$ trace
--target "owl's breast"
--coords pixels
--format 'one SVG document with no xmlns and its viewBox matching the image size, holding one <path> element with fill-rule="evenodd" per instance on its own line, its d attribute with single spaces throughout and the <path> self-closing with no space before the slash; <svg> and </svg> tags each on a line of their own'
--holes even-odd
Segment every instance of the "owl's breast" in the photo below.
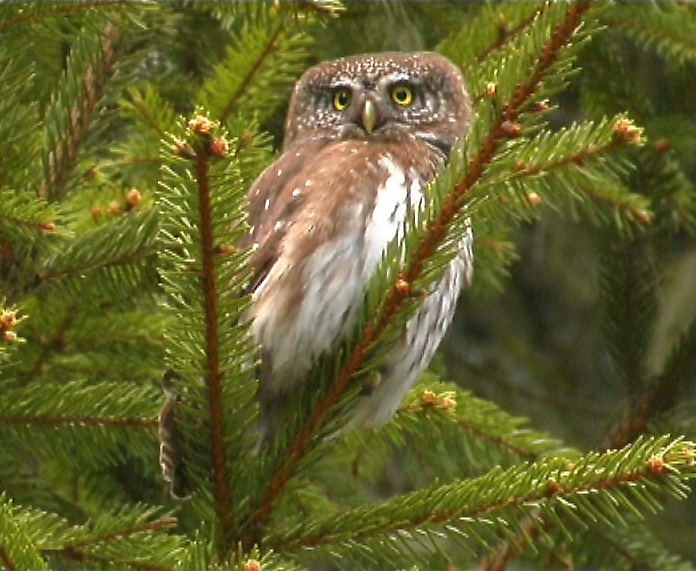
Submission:
<svg viewBox="0 0 696 571">
<path fill-rule="evenodd" d="M 391 241 L 402 234 L 405 221 L 417 212 L 424 199 L 423 190 L 427 180 L 433 177 L 437 166 L 437 158 L 427 153 L 426 145 L 392 145 L 377 146 L 362 142 L 346 142 L 327 146 L 313 156 L 313 160 L 288 180 L 284 188 L 270 202 L 269 215 L 252 221 L 261 241 L 259 248 L 265 247 L 261 236 L 276 242 L 273 251 L 268 253 L 271 263 L 253 293 L 251 315 L 254 319 L 252 330 L 262 349 L 262 354 L 270 373 L 265 381 L 267 391 L 290 390 L 308 371 L 316 358 L 342 336 L 353 321 L 363 298 L 365 288 Z M 291 150 L 269 168 L 273 173 L 283 168 L 282 160 Z M 288 201 L 297 201 L 294 210 Z"/>
</svg>

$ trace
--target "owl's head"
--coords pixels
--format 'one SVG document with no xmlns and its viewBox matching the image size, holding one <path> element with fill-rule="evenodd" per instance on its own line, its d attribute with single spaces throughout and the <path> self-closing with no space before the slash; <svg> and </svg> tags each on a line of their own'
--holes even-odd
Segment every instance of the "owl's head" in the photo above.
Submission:
<svg viewBox="0 0 696 571">
<path fill-rule="evenodd" d="M 468 126 L 471 116 L 471 103 L 460 73 L 455 65 L 441 55 L 427 52 L 403 53 L 385 53 L 360 55 L 321 63 L 307 70 L 295 85 L 286 120 L 284 148 L 308 139 L 324 139 L 399 140 L 411 136 L 427 141 L 447 154 L 457 138 L 462 135 Z"/>
</svg>

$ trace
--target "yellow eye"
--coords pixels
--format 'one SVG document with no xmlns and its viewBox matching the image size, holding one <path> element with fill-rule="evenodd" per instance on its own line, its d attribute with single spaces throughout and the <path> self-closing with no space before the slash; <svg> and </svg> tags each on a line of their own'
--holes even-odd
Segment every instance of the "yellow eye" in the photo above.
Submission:
<svg viewBox="0 0 696 571">
<path fill-rule="evenodd" d="M 351 93 L 349 89 L 345 88 L 339 88 L 334 94 L 333 100 L 333 104 L 336 110 L 341 111 L 345 110 L 349 106 L 351 99 Z"/>
<path fill-rule="evenodd" d="M 400 106 L 407 106 L 411 104 L 413 100 L 413 93 L 411 88 L 407 85 L 403 84 L 399 84 L 392 88 L 391 93 L 391 98 L 393 102 Z"/>
</svg>

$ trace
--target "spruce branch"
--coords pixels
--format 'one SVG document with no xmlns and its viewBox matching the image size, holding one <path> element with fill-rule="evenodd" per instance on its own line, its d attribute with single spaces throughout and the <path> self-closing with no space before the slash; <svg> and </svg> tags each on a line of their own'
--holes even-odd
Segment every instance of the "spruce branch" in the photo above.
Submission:
<svg viewBox="0 0 696 571">
<path fill-rule="evenodd" d="M 157 515 L 155 509 L 136 504 L 98 516 L 84 524 L 72 525 L 55 514 L 32 509 L 18 510 L 17 518 L 21 521 L 39 552 L 51 562 L 76 561 L 104 566 L 108 564 L 137 569 L 171 569 L 179 557 L 183 547 L 183 538 L 168 532 L 177 526 L 177 520 L 169 515 Z"/>
<path fill-rule="evenodd" d="M 36 383 L 5 389 L 0 407 L 0 433 L 7 446 L 21 448 L 35 457 L 58 460 L 59 464 L 83 469 L 88 466 L 102 466 L 120 461 L 126 453 L 150 459 L 155 451 L 155 433 L 157 409 L 157 392 L 148 385 L 139 386 L 121 381 L 107 382 L 63 381 L 43 382 L 40 392 L 36 388 Z M 98 454 L 93 452 L 91 447 L 95 441 L 100 442 Z M 125 440 L 130 444 L 126 450 L 122 445 Z"/>
<path fill-rule="evenodd" d="M 3 491 L 0 495 L 0 562 L 5 570 L 12 571 L 19 569 L 49 569 L 48 565 L 42 558 L 25 526 L 18 521 L 14 511 L 12 501 L 8 499 Z"/>
<path fill-rule="evenodd" d="M 62 351 L 64 344 L 64 335 L 74 322 L 77 306 L 74 305 L 66 311 L 53 330 L 51 335 L 46 337 L 40 336 L 36 345 L 39 349 L 38 355 L 36 356 L 33 364 L 27 374 L 25 384 L 33 381 L 43 373 L 45 365 L 55 353 Z"/>
<path fill-rule="evenodd" d="M 19 62 L 0 91 L 0 289 L 27 319 L 17 331 L 27 342 L 0 343 L 0 478 L 15 502 L 52 509 L 80 525 L 58 523 L 17 506 L 5 517 L 7 503 L 0 494 L 0 568 L 292 568 L 323 565 L 332 557 L 339 567 L 460 568 L 496 545 L 499 551 L 479 560 L 481 567 L 505 568 L 518 555 L 524 564 L 581 567 L 675 567 L 635 513 L 655 510 L 666 496 L 683 497 L 693 472 L 693 445 L 664 439 L 684 454 L 630 442 L 661 412 L 677 416 L 674 406 L 696 369 L 696 324 L 692 327 L 609 440 L 609 448 L 627 448 L 594 457 L 563 448 L 487 403 L 436 384 L 424 384 L 380 431 L 334 432 L 352 398 L 452 256 L 470 215 L 476 239 L 475 289 L 489 290 L 515 258 L 510 229 L 522 220 L 536 220 L 542 204 L 651 241 L 667 259 L 696 235 L 696 214 L 685 116 L 666 114 L 692 107 L 682 69 L 672 91 L 676 63 L 694 61 L 688 29 L 695 10 L 687 2 L 621 14 L 619 5 L 586 9 L 590 2 L 497 3 L 461 8 L 442 30 L 467 21 L 441 49 L 463 67 L 476 101 L 477 120 L 449 167 L 428 190 L 428 206 L 404 227 L 402 240 L 390 246 L 349 337 L 313 371 L 311 387 L 270 449 L 257 452 L 256 355 L 242 322 L 249 300 L 242 296 L 244 254 L 233 247 L 244 228 L 243 191 L 270 159 L 270 137 L 257 129 L 259 119 L 265 127 L 307 60 L 352 50 L 357 43 L 338 37 L 336 45 L 312 45 L 315 24 L 332 1 L 137 6 L 126 2 L 73 2 L 0 7 L 0 30 L 9 41 L 0 46 L 0 81 L 4 62 Z M 161 396 L 152 385 L 161 372 L 162 355 L 182 379 L 175 383 L 176 427 L 183 436 L 183 468 L 193 495 L 181 508 L 180 525 L 192 531 L 190 537 L 177 537 L 168 525 L 129 522 L 104 510 L 157 486 L 154 431 Z M 599 116 L 625 111 L 622 92 L 655 99 L 646 112 L 670 140 L 653 144 L 664 160 L 667 144 L 682 152 L 683 168 L 673 157 L 651 172 L 640 148 L 625 171 L 622 156 L 632 136 L 611 138 L 612 123 L 581 123 L 553 134 L 543 125 L 548 97 L 564 87 L 572 73 L 605 93 L 596 109 Z M 137 38 L 150 54 L 137 65 L 137 92 L 116 104 L 110 98 L 128 61 L 130 16 L 173 44 L 151 46 L 149 36 Z M 622 57 L 601 63 L 618 85 L 626 75 L 639 77 L 616 90 L 588 70 L 589 62 L 569 63 L 600 22 L 618 31 L 600 34 Z M 223 109 L 229 139 L 187 134 L 175 124 L 174 103 L 187 106 L 196 93 L 218 119 Z M 114 47 L 114 65 L 100 96 L 85 88 L 86 70 L 99 72 L 103 27 L 127 5 Z M 621 66 L 644 57 L 624 39 L 667 56 L 669 84 L 645 90 L 644 73 L 621 74 Z M 89 219 L 90 200 L 137 186 L 145 202 L 124 216 Z M 55 202 L 34 196 L 41 174 L 34 163 L 42 154 L 57 157 Z M 78 90 L 62 74 L 42 130 L 35 128 L 46 100 L 44 71 L 53 74 L 66 58 Z M 233 45 L 201 87 L 187 64 L 217 58 L 232 34 Z M 611 20 L 620 17 L 658 31 L 658 40 L 619 28 Z M 228 489 L 229 525 L 219 515 L 218 479 Z M 429 8 L 417 12 L 429 44 L 439 32 L 430 20 Z M 375 496 L 425 484 L 427 489 L 375 504 Z M 574 87 L 561 112 L 585 113 L 591 104 L 575 101 Z M 0 294 L 0 333 L 15 334 L 9 315 Z M 94 96 L 91 118 L 84 126 L 73 114 Z M 579 9 L 578 25 L 564 43 L 557 35 Z M 209 220 L 201 222 L 201 178 L 207 186 Z M 210 381 L 210 341 L 216 346 L 215 387 Z M 96 175 L 74 185 L 88 160 Z M 79 46 L 91 43 L 94 48 L 77 66 Z M 29 27 L 33 32 L 29 50 L 17 51 Z M 174 153 L 154 153 L 173 139 L 177 135 Z M 31 201 L 7 191 L 31 188 Z M 158 183 L 157 207 L 144 210 Z M 349 468 L 364 447 L 360 473 Z M 109 131 L 101 131 L 103 110 L 110 112 Z M 548 404 L 564 406 L 568 396 L 556 395 Z M 277 34 L 272 24 L 285 18 L 286 27 Z M 405 469 L 393 479 L 394 462 Z M 225 471 L 216 473 L 216 453 Z M 642 23 L 643 13 L 659 16 Z"/>
<path fill-rule="evenodd" d="M 148 562 L 148 557 L 132 558 L 133 554 L 129 552 L 128 557 L 115 556 L 109 548 L 109 544 L 120 542 L 134 536 L 147 534 L 153 536 L 162 530 L 174 529 L 179 522 L 170 516 L 156 520 L 111 532 L 103 535 L 96 535 L 90 538 L 67 543 L 59 548 L 41 550 L 44 555 L 82 562 L 90 562 L 99 565 L 111 565 L 115 564 L 127 568 L 146 571 L 165 571 L 171 567 Z M 100 554 L 101 549 L 106 553 Z"/>
<path fill-rule="evenodd" d="M 236 91 L 230 94 L 227 102 L 219 115 L 220 121 L 224 123 L 237 107 L 240 101 L 244 98 L 246 93 L 254 83 L 254 78 L 260 71 L 264 63 L 277 49 L 277 43 L 280 36 L 284 29 L 284 24 L 283 20 L 279 20 L 271 30 L 268 36 L 267 41 L 253 64 L 247 71 L 246 75 L 242 78 Z"/>
<path fill-rule="evenodd" d="M 164 308 L 171 317 L 165 327 L 166 363 L 174 374 L 172 392 L 176 401 L 176 414 L 166 416 L 173 419 L 173 430 L 182 437 L 172 448 L 181 448 L 185 457 L 185 479 L 193 484 L 197 492 L 191 506 L 213 520 L 215 527 L 215 549 L 219 560 L 229 551 L 244 513 L 232 511 L 232 488 L 238 493 L 256 485 L 251 474 L 254 435 L 256 384 L 249 369 L 255 360 L 243 315 L 249 301 L 238 294 L 248 278 L 247 254 L 232 247 L 246 230 L 243 221 L 244 189 L 235 160 L 229 161 L 229 147 L 234 146 L 218 123 L 198 113 L 186 125 L 178 124 L 169 139 L 173 144 L 163 150 L 163 179 L 159 196 L 161 224 L 160 238 L 160 272 L 166 297 Z"/>
<path fill-rule="evenodd" d="M 522 208 L 513 208 L 510 215 L 526 214 L 531 208 L 531 214 L 536 214 L 538 205 L 547 202 L 556 208 L 569 211 L 574 215 L 578 209 L 591 219 L 614 223 L 623 231 L 650 222 L 650 201 L 640 194 L 628 192 L 620 178 L 625 169 L 619 153 L 640 144 L 642 140 L 642 131 L 629 120 L 620 115 L 597 123 L 587 121 L 555 132 L 543 130 L 532 138 L 515 144 L 515 156 L 504 164 L 496 166 L 496 174 L 490 174 L 480 188 L 490 188 L 490 194 L 499 195 L 501 200 L 517 199 Z M 486 208 L 495 208 L 495 204 L 476 208 L 479 215 L 486 217 Z M 621 224 L 624 220 L 631 225 Z"/>
<path fill-rule="evenodd" d="M 578 550 L 573 555 L 573 568 L 596 569 L 616 569 L 620 568 L 635 569 L 662 569 L 681 570 L 693 568 L 693 564 L 670 552 L 655 535 L 651 532 L 637 518 L 629 518 L 625 528 L 609 528 L 605 526 L 597 526 L 580 533 L 577 537 Z"/>
<path fill-rule="evenodd" d="M 475 536 L 471 530 L 476 521 L 489 521 L 492 537 L 511 534 L 510 524 L 522 514 L 530 514 L 539 509 L 545 518 L 551 518 L 565 530 L 561 517 L 584 528 L 590 522 L 602 521 L 612 525 L 625 523 L 616 506 L 627 506 L 636 499 L 648 513 L 660 508 L 656 498 L 659 490 L 675 497 L 683 497 L 686 492 L 685 480 L 694 476 L 694 444 L 680 440 L 646 438 L 620 450 L 601 454 L 591 453 L 575 460 L 569 465 L 565 458 L 550 458 L 531 465 L 516 466 L 504 471 L 495 469 L 482 477 L 429 488 L 400 496 L 376 506 L 365 506 L 341 512 L 341 517 L 320 517 L 288 530 L 275 530 L 267 540 L 268 548 L 285 551 L 319 548 L 333 550 L 356 542 L 369 541 L 426 527 L 447 525 L 457 529 L 473 543 L 479 543 L 483 538 Z"/>
<path fill-rule="evenodd" d="M 644 382 L 644 357 L 651 338 L 653 326 L 657 312 L 657 293 L 659 289 L 659 278 L 649 243 L 644 238 L 607 245 L 602 253 L 602 262 L 601 289 L 603 294 L 605 309 L 604 329 L 610 357 L 620 378 L 625 384 L 628 395 L 640 393 Z"/>
<path fill-rule="evenodd" d="M 298 485 L 304 498 L 308 495 L 307 486 L 316 486 L 323 501 L 328 501 L 333 509 L 354 506 L 357 502 L 374 500 L 369 492 L 365 498 L 356 493 L 356 481 L 379 486 L 384 476 L 385 458 L 397 459 L 399 475 L 413 487 L 428 485 L 433 481 L 448 482 L 466 477 L 475 477 L 489 470 L 492 465 L 504 467 L 563 454 L 570 459 L 580 453 L 566 448 L 562 444 L 548 435 L 531 429 L 522 419 L 511 416 L 489 402 L 480 400 L 448 383 L 433 382 L 431 373 L 426 373 L 418 385 L 411 390 L 404 404 L 387 424 L 378 429 L 352 431 L 317 448 L 318 461 L 312 465 L 312 473 Z M 306 500 L 311 512 L 317 501 Z"/>
<path fill-rule="evenodd" d="M 164 529 L 173 529 L 177 524 L 176 518 L 170 517 L 165 517 L 159 519 L 109 532 L 102 535 L 98 534 L 86 539 L 70 542 L 63 546 L 63 549 L 71 549 L 75 550 L 84 548 L 99 543 L 106 543 L 134 535 Z"/>
<path fill-rule="evenodd" d="M 153 89 L 149 89 L 143 94 L 135 90 L 131 90 L 127 106 L 136 112 L 142 124 L 143 124 L 156 135 L 158 140 L 162 140 L 166 138 L 166 127 L 171 126 L 171 121 L 173 118 L 173 112 L 169 106 L 160 98 L 156 94 Z M 155 110 L 152 105 L 159 105 Z"/>
<path fill-rule="evenodd" d="M 155 210 L 148 210 L 141 213 L 134 212 L 117 218 L 111 222 L 83 234 L 65 245 L 62 251 L 53 254 L 41 263 L 42 268 L 39 273 L 39 282 L 46 285 L 69 284 L 70 280 L 83 280 L 85 274 L 107 273 L 118 268 L 136 267 L 154 261 L 155 243 L 158 222 Z"/>
<path fill-rule="evenodd" d="M 68 548 L 56 551 L 54 554 L 60 558 L 84 564 L 91 563 L 99 567 L 107 567 L 112 564 L 116 563 L 121 568 L 132 569 L 139 571 L 168 571 L 172 568 L 168 566 L 161 566 L 145 563 L 141 561 L 115 557 L 111 554 L 103 555 L 99 555 L 75 549 Z"/>
<path fill-rule="evenodd" d="M 646 432 L 647 424 L 654 415 L 666 408 L 666 403 L 673 401 L 674 395 L 669 382 L 663 382 L 664 378 L 656 384 L 654 389 L 637 400 L 628 413 L 609 433 L 597 450 L 608 451 L 623 448 L 640 439 Z M 477 568 L 497 571 L 507 569 L 510 560 L 523 554 L 529 545 L 537 542 L 542 536 L 542 530 L 551 528 L 552 522 L 539 511 L 523 518 L 517 524 L 522 532 L 498 544 L 495 548 L 491 549 L 479 560 Z M 615 529 L 609 525 L 610 532 L 604 533 L 599 529 L 593 533 L 608 543 L 610 547 L 625 559 L 633 561 L 635 556 L 628 551 L 623 544 L 615 541 Z M 666 568 L 663 564 L 647 565 L 642 558 L 639 567 Z M 655 396 L 659 392 L 667 398 L 663 401 Z"/>
<path fill-rule="evenodd" d="M 615 5 L 608 9 L 603 18 L 608 27 L 623 34 L 645 48 L 653 49 L 661 56 L 669 61 L 673 61 L 679 65 L 696 63 L 696 41 L 692 32 L 696 21 L 696 14 L 682 3 L 673 3 L 641 4 L 635 5 L 634 9 L 629 11 L 620 9 L 622 5 Z"/>
<path fill-rule="evenodd" d="M 0 34 L 14 27 L 27 24 L 47 18 L 62 16 L 83 12 L 90 12 L 96 9 L 107 6 L 111 8 L 118 6 L 124 6 L 130 4 L 130 2 L 121 0 L 105 0 L 101 1 L 62 3 L 61 4 L 23 3 L 19 9 L 15 9 L 11 11 L 5 5 L 0 13 Z"/>
<path fill-rule="evenodd" d="M 692 238 L 696 237 L 696 188 L 685 172 L 669 142 L 662 139 L 654 142 L 652 146 L 641 149 L 633 161 L 637 167 L 631 179 L 633 190 L 650 199 L 653 204 L 654 215 L 653 220 L 653 235 L 657 238 L 665 238 L 677 232 L 684 231 Z"/>
<path fill-rule="evenodd" d="M 684 335 L 665 367 L 665 371 L 654 381 L 649 389 L 640 393 L 632 403 L 626 415 L 611 429 L 598 447 L 597 451 L 604 452 L 624 448 L 637 441 L 647 432 L 647 427 L 650 420 L 674 406 L 680 389 L 693 378 L 693 372 L 696 366 L 696 320 Z M 539 537 L 540 513 L 520 520 L 519 525 L 524 531 L 522 536 L 506 540 L 490 551 L 479 562 L 478 567 L 482 569 L 501 570 L 506 568 L 510 559 L 517 557 L 524 552 L 529 537 L 535 540 Z M 612 540 L 613 535 L 602 536 L 619 552 L 623 547 Z M 552 525 L 550 521 L 544 521 L 544 526 Z"/>
<path fill-rule="evenodd" d="M 487 472 L 493 464 L 504 467 L 562 454 L 569 458 L 578 456 L 579 452 L 567 449 L 559 442 L 548 435 L 528 427 L 523 419 L 511 416 L 493 404 L 479 399 L 451 384 L 435 381 L 433 373 L 426 373 L 410 392 L 404 403 L 389 422 L 378 429 L 355 430 L 323 443 L 317 449 L 318 461 L 312 465 L 311 476 L 301 477 L 302 483 L 297 486 L 303 499 L 296 500 L 301 504 L 306 503 L 310 512 L 319 501 L 327 501 L 333 509 L 353 506 L 360 501 L 373 501 L 370 493 L 363 499 L 356 490 L 357 481 L 378 486 L 384 476 L 385 458 L 397 458 L 400 476 L 415 487 L 435 481 L 446 482 Z M 314 486 L 321 500 L 307 491 Z"/>
<path fill-rule="evenodd" d="M 27 175 L 34 167 L 39 145 L 37 105 L 32 101 L 33 95 L 31 88 L 34 71 L 33 66 L 29 65 L 16 55 L 19 40 L 3 37 L 0 49 L 0 186 L 3 190 L 0 205 L 12 199 L 11 193 L 5 189 L 19 190 L 27 187 Z M 27 42 L 24 36 L 21 43 Z"/>
<path fill-rule="evenodd" d="M 31 387 L 22 387 L 6 390 L 1 409 L 0 425 L 27 426 L 33 424 L 52 425 L 53 421 L 73 428 L 81 426 L 100 426 L 107 424 L 118 426 L 151 427 L 156 414 L 156 391 L 148 386 L 141 386 L 120 382 L 89 383 L 84 381 L 75 380 L 69 383 L 57 383 L 53 386 L 46 384 L 45 389 L 51 392 L 53 399 L 46 399 Z M 80 398 L 69 398 L 71 394 L 79 394 Z"/>
<path fill-rule="evenodd" d="M 611 449 L 623 446 L 646 432 L 649 422 L 657 416 L 671 409 L 679 402 L 678 397 L 683 387 L 693 380 L 693 372 L 696 368 L 696 319 L 682 337 L 665 365 L 664 370 L 651 383 L 648 389 L 644 391 L 632 402 L 626 415 L 610 430 L 600 446 L 600 449 Z"/>
<path fill-rule="evenodd" d="M 524 4 L 512 3 L 493 5 L 483 4 L 480 8 L 467 27 L 447 38 L 438 46 L 438 51 L 460 63 L 464 69 L 465 73 L 469 73 L 473 67 L 478 66 L 502 52 L 527 32 L 534 21 L 548 9 L 550 3 L 546 1 L 535 5 L 530 3 Z M 471 29 L 478 31 L 476 37 L 472 37 Z"/>
<path fill-rule="evenodd" d="M 27 193 L 16 193 L 5 190 L 0 190 L 0 234 L 27 241 L 32 240 L 47 234 L 52 234 L 56 229 L 55 222 L 56 212 L 53 206 Z"/>
<path fill-rule="evenodd" d="M 544 10 L 550 5 L 546 2 L 539 5 L 526 17 L 521 19 L 512 26 L 508 26 L 504 16 L 500 16 L 496 22 L 497 34 L 497 38 L 488 46 L 477 53 L 475 57 L 475 62 L 481 62 L 486 59 L 493 53 L 501 50 L 516 38 L 524 33 L 534 20 L 543 14 Z"/>
<path fill-rule="evenodd" d="M 498 449 L 505 455 L 510 455 L 521 461 L 535 461 L 552 452 L 557 452 L 561 444 L 547 435 L 522 428 L 523 421 L 506 413 L 492 403 L 477 398 L 467 392 L 463 392 L 453 385 L 437 384 L 426 382 L 411 391 L 411 398 L 398 409 L 393 420 L 396 428 L 407 432 L 413 432 L 412 438 L 417 438 L 416 432 L 427 426 L 426 421 L 437 419 L 439 425 L 451 425 L 456 431 L 458 439 L 470 439 Z M 426 435 L 423 440 L 428 440 L 432 435 Z M 413 431 L 409 430 L 409 425 L 413 425 Z M 388 426 L 382 430 L 389 430 Z"/>
<path fill-rule="evenodd" d="M 281 100 L 303 68 L 311 37 L 306 33 L 318 18 L 326 17 L 326 13 L 316 13 L 312 2 L 293 6 L 263 4 L 258 15 L 245 26 L 228 50 L 225 59 L 215 67 L 215 73 L 203 85 L 199 99 L 200 103 L 225 125 L 238 114 L 249 115 L 251 110 L 260 119 L 267 117 Z M 301 21 L 297 15 L 298 9 L 305 16 Z"/>
<path fill-rule="evenodd" d="M 74 46 L 65 71 L 66 88 L 55 93 L 46 112 L 45 153 L 43 157 L 44 167 L 44 177 L 37 192 L 40 197 L 55 200 L 65 193 L 72 173 L 76 165 L 79 148 L 87 130 L 90 126 L 116 67 L 118 57 L 116 49 L 121 33 L 114 21 L 108 21 L 98 30 L 85 30 L 84 36 L 80 36 Z"/>
<path fill-rule="evenodd" d="M 211 199 L 208 175 L 210 157 L 206 153 L 198 152 L 195 159 L 195 178 L 197 183 L 202 274 L 202 288 L 205 329 L 206 381 L 209 395 L 208 397 L 211 446 L 211 462 L 215 491 L 216 514 L 220 523 L 221 534 L 225 541 L 230 537 L 231 514 L 230 495 L 225 454 L 222 401 L 222 382 L 223 376 L 218 349 L 218 315 L 216 306 L 218 293 L 216 290 L 214 257 L 216 250 L 213 238 L 211 218 Z"/>
<path fill-rule="evenodd" d="M 127 140 L 116 144 L 112 150 L 116 160 L 106 163 L 104 170 L 105 174 L 128 180 L 130 184 L 145 189 L 156 186 L 162 159 L 160 152 L 161 141 L 167 139 L 167 134 L 175 124 L 177 116 L 173 105 L 159 94 L 153 86 L 148 85 L 143 88 L 128 88 L 127 96 L 119 101 L 119 108 L 125 120 L 134 125 Z"/>
<path fill-rule="evenodd" d="M 91 427 L 108 428 L 112 427 L 121 428 L 132 428 L 147 429 L 153 431 L 157 429 L 157 422 L 154 418 L 150 419 L 144 418 L 129 418 L 109 416 L 80 416 L 40 414 L 38 415 L 29 414 L 25 415 L 11 415 L 0 417 L 0 426 L 11 426 L 29 428 L 33 426 L 60 428 L 68 428 Z"/>
<path fill-rule="evenodd" d="M 591 6 L 587 1 L 569 4 L 564 19 L 553 31 L 549 39 L 542 48 L 536 66 L 523 82 L 519 83 L 512 96 L 502 107 L 502 111 L 490 128 L 482 143 L 469 161 L 465 175 L 454 183 L 452 191 L 446 195 L 436 215 L 428 222 L 404 267 L 396 276 L 384 297 L 377 316 L 365 325 L 338 370 L 333 382 L 299 430 L 295 433 L 279 461 L 259 500 L 253 519 L 257 524 L 251 527 L 259 529 L 266 523 L 276 500 L 311 448 L 314 437 L 330 411 L 347 392 L 353 378 L 365 365 L 369 352 L 377 340 L 388 328 L 401 307 L 412 299 L 410 287 L 401 287 L 400 284 L 412 284 L 421 278 L 426 261 L 433 256 L 447 236 L 447 231 L 462 214 L 463 197 L 483 176 L 486 166 L 493 161 L 499 148 L 509 139 L 508 123 L 516 121 L 526 104 L 532 99 L 562 50 L 571 40 L 582 20 L 582 16 Z M 452 164 L 462 161 L 453 157 Z"/>
</svg>

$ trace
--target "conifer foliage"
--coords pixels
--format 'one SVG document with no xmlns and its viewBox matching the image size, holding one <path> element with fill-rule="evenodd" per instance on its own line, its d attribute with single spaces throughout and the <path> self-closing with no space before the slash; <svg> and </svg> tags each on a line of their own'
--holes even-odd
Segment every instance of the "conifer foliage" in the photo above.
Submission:
<svg viewBox="0 0 696 571">
<path fill-rule="evenodd" d="M 696 472 L 696 315 L 682 310 L 670 323 L 677 334 L 665 334 L 665 315 L 696 305 L 696 290 L 678 293 L 668 285 L 696 249 L 696 103 L 696 11 L 687 3 L 640 4 L 573 2 L 507 3 L 405 2 L 358 3 L 312 0 L 299 2 L 153 3 L 106 2 L 0 3 L 0 563 L 4 569 L 93 568 L 171 569 L 216 568 L 272 569 L 323 566 L 346 568 L 468 568 L 543 567 L 692 568 L 696 553 L 678 542 L 696 529 L 674 500 L 689 501 Z M 461 67 L 476 107 L 473 125 L 431 187 L 428 208 L 389 250 L 368 289 L 354 329 L 314 367 L 308 389 L 297 394 L 293 413 L 272 443 L 258 443 L 257 353 L 245 322 L 248 253 L 237 246 L 245 232 L 245 191 L 273 156 L 292 84 L 309 64 L 322 59 L 378 49 L 437 49 Z M 418 291 L 438 277 L 453 256 L 470 217 L 475 232 L 475 284 L 469 305 L 513 286 L 508 277 L 520 254 L 515 238 L 552 218 L 598 242 L 597 275 L 576 277 L 597 287 L 598 335 L 615 383 L 625 388 L 625 406 L 617 402 L 601 443 L 566 442 L 466 390 L 467 381 L 446 358 L 425 373 L 391 421 L 381 429 L 338 432 L 341 420 L 400 328 L 419 306 Z M 657 71 L 659 90 L 632 68 L 647 57 Z"/>
</svg>

